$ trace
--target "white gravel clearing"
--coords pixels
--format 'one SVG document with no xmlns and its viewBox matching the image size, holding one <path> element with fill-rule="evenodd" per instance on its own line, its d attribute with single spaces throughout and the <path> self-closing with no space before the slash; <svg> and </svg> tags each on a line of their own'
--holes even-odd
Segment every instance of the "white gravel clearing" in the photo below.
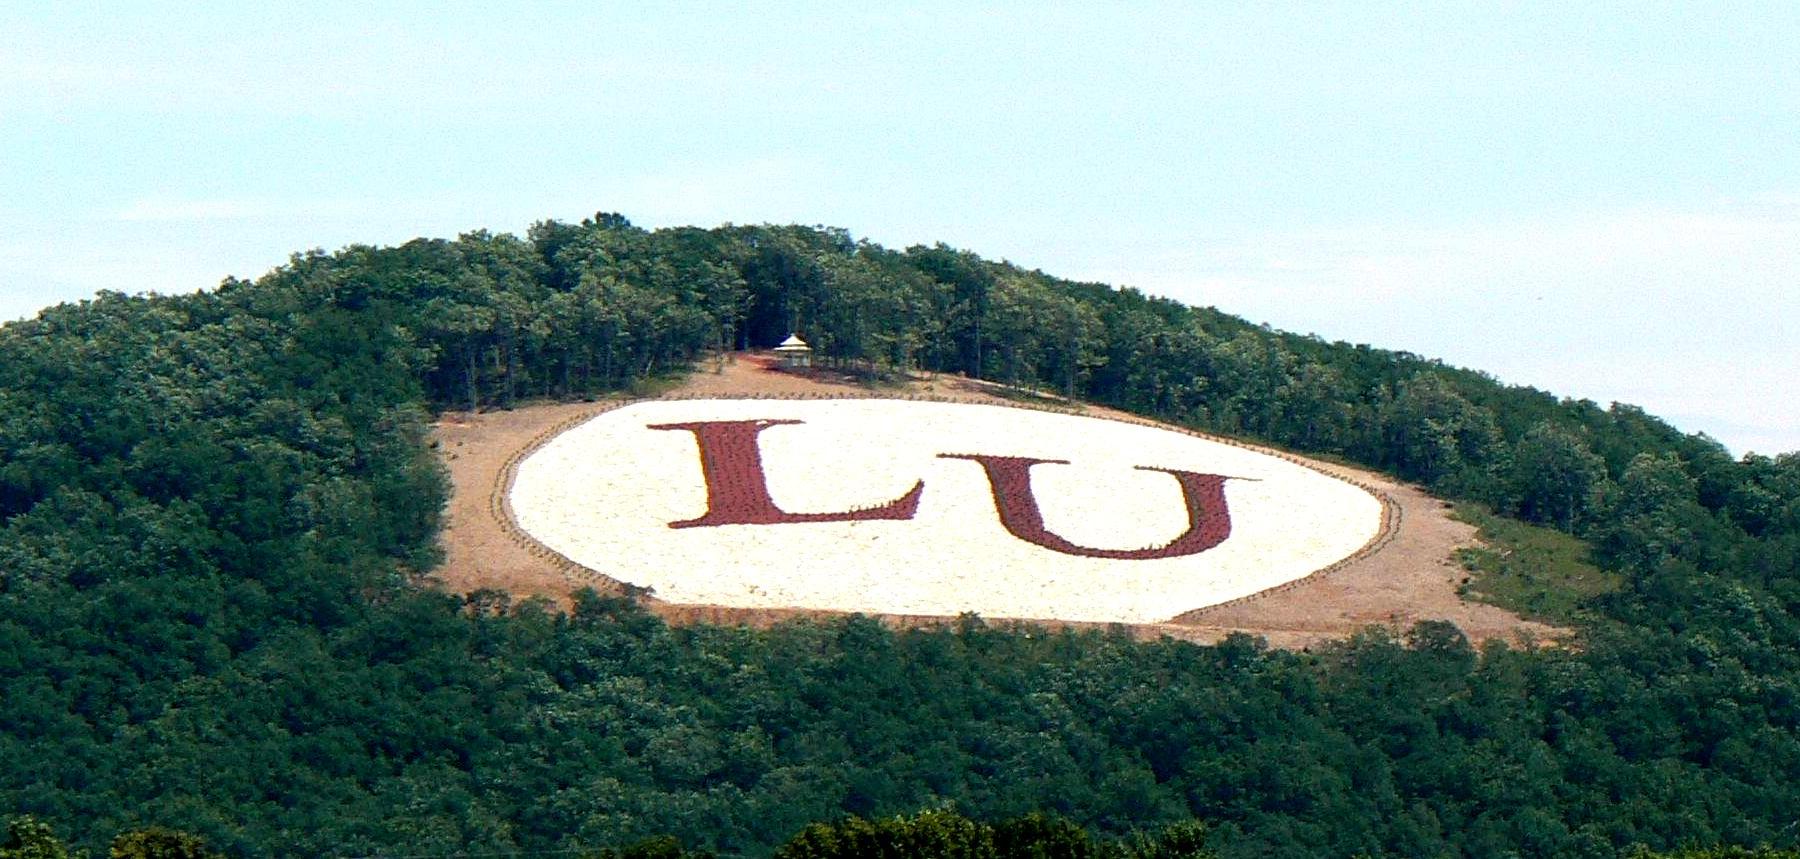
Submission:
<svg viewBox="0 0 1800 859">
<path fill-rule="evenodd" d="M 1163 429 L 1094 418 L 990 405 L 871 399 L 833 400 L 677 400 L 640 402 L 605 412 L 551 439 L 518 465 L 508 500 L 518 526 L 552 550 L 618 580 L 651 588 L 663 601 L 751 608 L 805 608 L 897 614 L 954 615 L 968 610 L 990 617 L 1145 623 L 1242 597 L 1310 574 L 1354 553 L 1378 534 L 1382 503 L 1360 487 L 1277 457 Z M 1002 526 L 985 472 L 977 462 L 939 458 L 946 452 L 1068 460 L 1032 468 L 1032 486 L 1048 530 L 1082 547 L 1125 550 L 1168 544 L 1189 525 L 1179 483 L 1168 474 L 1138 470 L 1138 465 L 1224 475 L 1232 525 L 1231 537 L 1210 550 L 1181 557 L 1141 560 L 1092 558 L 1053 551 L 1015 537 Z M 887 504 L 924 481 L 918 509 L 910 520 L 668 527 L 707 514 L 708 499 L 695 432 L 648 429 L 654 424 L 755 419 L 799 420 L 763 429 L 758 438 L 769 494 L 785 513 L 838 512 Z"/>
</svg>

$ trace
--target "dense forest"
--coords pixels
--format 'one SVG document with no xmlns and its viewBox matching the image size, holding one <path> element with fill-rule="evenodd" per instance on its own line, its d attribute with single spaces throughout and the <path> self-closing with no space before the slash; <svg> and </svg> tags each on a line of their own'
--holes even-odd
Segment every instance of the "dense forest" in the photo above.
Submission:
<svg viewBox="0 0 1800 859">
<path fill-rule="evenodd" d="M 580 224 L 539 223 L 525 237 L 485 234 L 299 255 L 263 277 L 185 296 L 103 295 L 0 327 L 0 815 L 49 842 L 102 851 L 117 834 L 177 829 L 229 855 L 410 856 L 574 854 L 674 835 L 686 849 L 729 855 L 827 855 L 829 839 L 950 823 L 991 841 L 1023 819 L 1109 850 L 1151 849 L 1172 832 L 1219 856 L 1591 857 L 1800 844 L 1800 455 L 1740 457 L 1628 406 L 1564 400 L 1409 354 L 1291 335 L 1126 289 L 1066 281 L 943 246 L 887 250 L 832 229 L 760 226 L 646 231 L 605 213 Z M 972 616 L 947 629 L 895 631 L 860 617 L 772 628 L 669 627 L 630 603 L 587 596 L 567 615 L 489 592 L 451 596 L 420 585 L 439 558 L 435 539 L 447 486 L 426 428 L 434 412 L 610 394 L 679 371 L 715 349 L 769 346 L 798 329 L 829 359 L 878 373 L 914 367 L 1047 388 L 1194 427 L 1358 462 L 1428 485 L 1438 494 L 1581 539 L 1619 586 L 1579 602 L 1580 642 L 1565 649 L 1474 648 L 1448 623 L 1371 630 L 1312 652 L 1275 651 L 1244 635 L 1209 648 L 1108 633 L 1001 629 Z"/>
</svg>

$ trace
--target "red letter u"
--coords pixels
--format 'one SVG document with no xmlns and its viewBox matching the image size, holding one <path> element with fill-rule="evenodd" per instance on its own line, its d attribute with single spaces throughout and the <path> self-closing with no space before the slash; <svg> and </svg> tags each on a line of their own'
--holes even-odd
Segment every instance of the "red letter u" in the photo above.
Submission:
<svg viewBox="0 0 1800 859">
<path fill-rule="evenodd" d="M 1163 546 L 1131 550 L 1096 549 L 1075 544 L 1049 531 L 1045 525 L 1030 479 L 1030 467 L 1043 463 L 1067 464 L 1066 460 L 1057 460 L 969 454 L 940 454 L 941 458 L 972 460 L 982 465 L 988 478 L 1001 523 L 1013 536 L 1044 548 L 1075 556 L 1129 560 L 1163 559 L 1195 554 L 1211 549 L 1229 537 L 1231 530 L 1230 516 L 1223 490 L 1225 476 L 1140 466 L 1137 470 L 1156 471 L 1174 476 L 1181 486 L 1189 520 L 1187 531 Z"/>
</svg>

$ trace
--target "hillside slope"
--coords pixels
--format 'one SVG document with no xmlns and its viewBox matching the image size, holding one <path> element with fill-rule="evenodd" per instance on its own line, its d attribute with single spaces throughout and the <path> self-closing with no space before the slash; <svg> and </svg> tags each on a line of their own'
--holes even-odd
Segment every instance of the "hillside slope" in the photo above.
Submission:
<svg viewBox="0 0 1800 859">
<path fill-rule="evenodd" d="M 1047 810 L 1108 835 L 1202 819 L 1222 856 L 1601 856 L 1694 844 L 1795 846 L 1800 764 L 1800 456 L 1740 458 L 1628 406 L 1566 401 L 1404 353 L 1285 335 L 1219 312 L 1036 273 L 945 247 L 884 250 L 838 231 L 796 227 L 640 230 L 614 215 L 578 224 L 541 223 L 526 238 L 485 234 L 302 254 L 260 278 L 181 297 L 105 295 L 0 328 L 0 814 L 33 814 L 89 852 L 113 834 L 151 823 L 194 831 L 238 856 L 456 855 L 585 850 L 667 833 L 726 855 L 764 856 L 812 822 L 947 807 L 984 821 Z M 1300 653 L 1233 634 L 1208 647 L 1084 629 L 1045 634 L 963 618 L 945 628 L 895 629 L 862 617 L 748 627 L 669 623 L 624 601 L 578 597 L 566 614 L 489 590 L 462 598 L 420 585 L 442 560 L 439 535 L 450 487 L 430 438 L 432 416 L 474 411 L 483 422 L 527 401 L 596 398 L 643 387 L 719 347 L 767 347 L 796 327 L 810 331 L 826 362 L 876 373 L 907 366 L 1049 391 L 1175 425 L 1339 460 L 1580 538 L 1617 586 L 1579 602 L 1574 648 L 1474 647 L 1454 625 L 1427 619 L 1399 632 L 1382 625 Z"/>
</svg>

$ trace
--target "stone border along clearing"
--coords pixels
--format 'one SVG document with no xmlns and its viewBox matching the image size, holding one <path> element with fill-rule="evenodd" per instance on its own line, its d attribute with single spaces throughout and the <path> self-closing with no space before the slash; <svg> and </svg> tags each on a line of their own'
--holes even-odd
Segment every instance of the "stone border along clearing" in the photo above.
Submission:
<svg viewBox="0 0 1800 859">
<path fill-rule="evenodd" d="M 546 546 L 518 525 L 509 500 L 519 464 L 558 435 L 605 412 L 642 402 L 680 400 L 888 400 L 991 405 L 1113 421 L 1173 432 L 1276 457 L 1358 488 L 1377 498 L 1381 506 L 1380 522 L 1375 536 L 1353 553 L 1304 576 L 1238 598 L 1185 610 L 1165 621 L 1149 623 L 1074 621 L 1052 618 L 983 618 L 1003 624 L 1039 624 L 1078 628 L 1123 628 L 1181 638 L 1208 614 L 1301 587 L 1381 550 L 1395 538 L 1403 517 L 1402 509 L 1385 491 L 1290 453 L 1133 416 L 1097 416 L 1073 408 L 1014 402 L 996 403 L 967 398 L 915 394 L 899 395 L 836 393 L 824 394 L 800 393 L 756 394 L 676 394 L 609 401 L 565 419 L 538 433 L 525 445 L 506 458 L 488 494 L 488 509 L 506 535 L 524 550 L 558 569 L 571 584 L 593 586 L 642 599 L 636 587 L 584 566 Z M 806 608 L 759 608 L 671 603 L 650 596 L 649 603 L 657 613 L 670 619 L 720 624 L 739 622 L 751 616 L 839 616 L 845 612 Z M 871 615 L 906 627 L 939 625 L 956 620 L 955 616 L 875 613 Z"/>
</svg>

